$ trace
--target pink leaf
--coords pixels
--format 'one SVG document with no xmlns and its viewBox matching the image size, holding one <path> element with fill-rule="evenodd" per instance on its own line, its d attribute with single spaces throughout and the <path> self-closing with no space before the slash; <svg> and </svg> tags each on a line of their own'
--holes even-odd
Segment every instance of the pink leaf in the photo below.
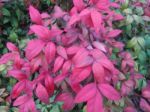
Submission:
<svg viewBox="0 0 150 112">
<path fill-rule="evenodd" d="M 92 67 L 92 68 L 94 75 L 95 80 L 102 83 L 103 82 L 104 82 L 105 75 L 104 70 L 104 69 L 100 63 L 96 62 L 95 61 Z"/>
<path fill-rule="evenodd" d="M 62 68 L 62 74 L 66 74 L 68 72 L 70 72 L 68 71 L 72 68 L 71 67 L 72 64 L 70 60 L 69 60 L 65 62 Z"/>
<path fill-rule="evenodd" d="M 36 96 L 43 102 L 47 104 L 49 103 L 49 96 L 46 89 L 45 88 L 41 83 L 38 83 L 36 90 Z"/>
<path fill-rule="evenodd" d="M 142 108 L 144 112 L 150 112 L 150 105 L 149 104 L 145 99 L 141 98 L 140 103 L 140 108 Z"/>
<path fill-rule="evenodd" d="M 102 22 L 102 15 L 100 14 L 101 13 L 95 10 L 92 10 L 91 12 L 91 16 L 94 27 L 96 32 L 98 32 L 100 29 Z"/>
<path fill-rule="evenodd" d="M 76 14 L 76 15 L 71 16 L 70 21 L 69 20 L 68 26 L 70 26 L 74 24 L 80 20 L 80 19 L 79 15 Z"/>
<path fill-rule="evenodd" d="M 39 54 L 42 50 L 45 44 L 40 40 L 31 40 L 27 45 L 26 49 L 25 50 L 26 55 L 27 59 L 31 60 L 33 58 Z"/>
<path fill-rule="evenodd" d="M 137 112 L 135 108 L 131 106 L 127 107 L 124 109 L 124 112 Z"/>
<path fill-rule="evenodd" d="M 83 9 L 84 8 L 84 4 L 83 0 L 73 0 L 74 5 L 79 11 Z"/>
<path fill-rule="evenodd" d="M 110 5 L 115 8 L 120 8 L 120 5 L 114 2 L 110 2 L 112 3 Z"/>
<path fill-rule="evenodd" d="M 40 55 L 38 56 L 37 57 L 32 59 L 30 65 L 31 63 L 31 72 L 34 73 L 39 67 L 42 63 L 42 59 Z"/>
<path fill-rule="evenodd" d="M 7 53 L 3 55 L 0 59 L 0 64 L 5 64 L 9 61 L 14 61 L 14 57 L 15 59 L 16 55 L 19 55 L 15 53 Z"/>
<path fill-rule="evenodd" d="M 115 29 L 117 30 L 113 30 L 109 32 L 107 36 L 111 38 L 117 37 L 122 31 L 120 30 Z"/>
<path fill-rule="evenodd" d="M 46 59 L 48 63 L 48 64 L 52 62 L 54 60 L 56 52 L 56 47 L 54 43 L 50 42 L 48 43 L 47 44 L 44 51 Z"/>
<path fill-rule="evenodd" d="M 54 18 L 58 18 L 62 17 L 67 13 L 63 11 L 59 6 L 55 6 L 54 8 L 54 12 L 53 16 Z"/>
<path fill-rule="evenodd" d="M 77 51 L 78 53 L 79 47 L 74 45 L 75 46 L 72 46 L 68 48 L 67 49 L 67 53 L 68 55 L 72 55 L 76 53 Z"/>
<path fill-rule="evenodd" d="M 53 78 L 48 75 L 45 77 L 45 86 L 48 92 L 48 94 L 52 95 L 54 92 L 54 82 Z"/>
<path fill-rule="evenodd" d="M 30 17 L 32 21 L 33 22 L 40 25 L 42 24 L 42 20 L 40 12 L 31 5 L 30 4 L 29 11 Z"/>
<path fill-rule="evenodd" d="M 82 10 L 79 15 L 80 17 L 84 16 L 83 17 L 86 15 L 90 14 L 90 10 L 87 8 L 83 10 Z"/>
<path fill-rule="evenodd" d="M 88 56 L 89 52 L 88 54 L 88 50 L 87 52 L 84 48 L 82 50 L 81 48 L 73 58 L 73 62 L 74 62 L 76 67 L 84 67 L 89 65 L 93 63 L 93 58 L 90 56 Z"/>
<path fill-rule="evenodd" d="M 45 40 L 50 40 L 51 38 L 50 37 L 51 33 L 49 29 L 46 27 L 39 25 L 33 25 L 30 27 L 31 31 L 33 31 L 40 39 Z"/>
<path fill-rule="evenodd" d="M 11 96 L 13 99 L 19 96 L 24 89 L 25 87 L 25 82 L 23 81 L 18 81 L 20 82 L 16 83 L 12 90 Z"/>
<path fill-rule="evenodd" d="M 104 112 L 103 105 L 103 100 L 101 94 L 97 91 L 96 95 L 92 98 L 89 100 L 88 99 L 87 106 L 87 111 L 90 112 Z"/>
<path fill-rule="evenodd" d="M 146 87 L 142 89 L 142 96 L 148 99 L 150 99 L 150 86 L 149 85 L 147 86 Z"/>
<path fill-rule="evenodd" d="M 23 95 L 19 97 L 14 101 L 13 106 L 17 106 L 21 105 L 25 103 L 29 100 L 29 96 L 25 95 Z"/>
<path fill-rule="evenodd" d="M 61 75 L 57 75 L 54 79 L 54 81 L 57 85 L 57 83 L 60 83 L 66 78 L 67 74 L 59 74 Z"/>
<path fill-rule="evenodd" d="M 104 59 L 106 58 L 105 54 L 98 49 L 93 49 L 90 53 L 93 57 L 95 60 L 99 60 Z"/>
<path fill-rule="evenodd" d="M 101 43 L 97 41 L 94 41 L 93 44 L 94 47 L 101 50 L 102 51 L 106 53 L 107 52 L 105 44 Z"/>
<path fill-rule="evenodd" d="M 119 100 L 120 99 L 120 95 L 113 87 L 108 84 L 99 84 L 98 86 L 102 94 L 106 97 L 111 100 Z"/>
<path fill-rule="evenodd" d="M 51 27 L 53 28 L 50 30 L 50 36 L 48 37 L 52 38 L 60 35 L 63 31 L 59 29 Z"/>
<path fill-rule="evenodd" d="M 41 16 L 43 19 L 48 18 L 50 18 L 50 15 L 47 13 L 45 12 L 41 14 Z"/>
<path fill-rule="evenodd" d="M 64 102 L 62 108 L 65 110 L 72 110 L 74 106 L 74 99 L 71 93 L 67 92 L 65 93 L 63 93 L 57 96 L 55 100 L 58 101 Z"/>
<path fill-rule="evenodd" d="M 57 49 L 57 53 L 65 59 L 67 60 L 68 58 L 67 53 L 65 48 L 61 46 L 58 46 Z"/>
<path fill-rule="evenodd" d="M 58 71 L 62 66 L 64 62 L 64 57 L 63 59 L 60 55 L 59 57 L 57 57 L 54 64 L 54 68 L 53 71 L 54 73 Z"/>
<path fill-rule="evenodd" d="M 87 67 L 83 68 L 75 69 L 73 72 L 73 76 L 72 74 L 71 79 L 74 83 L 78 83 L 84 80 L 90 75 L 91 71 L 91 67 Z"/>
<path fill-rule="evenodd" d="M 8 73 L 9 75 L 17 79 L 18 80 L 20 80 L 27 79 L 27 75 L 23 73 L 19 70 L 9 70 Z"/>
<path fill-rule="evenodd" d="M 24 107 L 28 107 L 28 111 L 31 112 L 38 112 L 36 108 L 36 106 L 34 100 L 32 98 L 25 104 L 26 106 Z"/>
<path fill-rule="evenodd" d="M 95 83 L 91 83 L 89 84 L 88 84 L 81 89 L 77 95 L 75 99 L 75 102 L 78 103 L 84 102 L 89 100 L 95 96 L 96 94 L 96 89 L 97 91 Z"/>
<path fill-rule="evenodd" d="M 114 66 L 112 62 L 106 58 L 104 59 L 97 60 L 102 66 L 111 71 L 115 70 L 114 69 Z"/>
<path fill-rule="evenodd" d="M 17 51 L 18 52 L 19 51 L 17 47 L 12 43 L 11 42 L 7 42 L 7 48 L 11 51 Z"/>
</svg>

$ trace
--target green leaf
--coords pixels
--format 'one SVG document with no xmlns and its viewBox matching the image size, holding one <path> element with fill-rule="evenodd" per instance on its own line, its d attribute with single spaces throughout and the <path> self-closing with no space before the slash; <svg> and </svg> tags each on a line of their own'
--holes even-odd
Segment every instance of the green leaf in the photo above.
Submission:
<svg viewBox="0 0 150 112">
<path fill-rule="evenodd" d="M 0 72 L 6 69 L 6 65 L 2 64 L 1 66 L 0 64 Z"/>
<path fill-rule="evenodd" d="M 140 37 L 138 37 L 137 40 L 138 43 L 144 50 L 145 46 L 145 42 L 144 38 Z"/>
<path fill-rule="evenodd" d="M 17 34 L 15 32 L 11 32 L 9 36 L 9 38 L 12 42 L 16 42 L 16 41 L 18 38 Z"/>
<path fill-rule="evenodd" d="M 127 48 L 133 48 L 137 43 L 137 39 L 138 38 L 134 37 L 127 43 Z"/>
<path fill-rule="evenodd" d="M 9 22 L 11 20 L 9 18 L 5 17 L 4 16 L 3 23 L 4 24 L 5 24 Z"/>
<path fill-rule="evenodd" d="M 139 79 L 138 82 L 138 90 L 140 90 L 144 87 L 146 86 L 146 80 L 144 79 Z"/>
<path fill-rule="evenodd" d="M 8 112 L 9 108 L 10 107 L 4 106 L 0 106 L 0 108 L 1 112 Z"/>
<path fill-rule="evenodd" d="M 2 8 L 2 14 L 5 16 L 11 16 L 11 15 L 8 9 L 4 8 Z"/>
<path fill-rule="evenodd" d="M 142 24 L 144 22 L 141 16 L 135 15 L 133 15 L 133 18 L 137 24 L 141 23 Z"/>
<path fill-rule="evenodd" d="M 126 9 L 124 9 L 123 12 L 127 14 L 132 14 L 132 9 L 128 8 Z"/>
<path fill-rule="evenodd" d="M 142 15 L 144 14 L 143 8 L 142 7 L 138 7 L 135 9 L 137 14 L 141 16 Z"/>
<path fill-rule="evenodd" d="M 127 15 L 126 21 L 126 25 L 131 24 L 133 21 L 134 20 L 132 16 L 131 15 Z"/>
<path fill-rule="evenodd" d="M 58 105 L 54 105 L 52 109 L 51 108 L 50 112 L 60 112 L 59 106 Z"/>
<path fill-rule="evenodd" d="M 138 56 L 138 58 L 140 62 L 140 64 L 142 64 L 146 63 L 146 61 L 147 57 L 145 52 L 143 51 L 141 51 Z"/>
<path fill-rule="evenodd" d="M 15 18 L 13 17 L 11 21 L 11 25 L 16 28 L 17 26 L 18 28 L 18 22 L 17 18 Z"/>
</svg>

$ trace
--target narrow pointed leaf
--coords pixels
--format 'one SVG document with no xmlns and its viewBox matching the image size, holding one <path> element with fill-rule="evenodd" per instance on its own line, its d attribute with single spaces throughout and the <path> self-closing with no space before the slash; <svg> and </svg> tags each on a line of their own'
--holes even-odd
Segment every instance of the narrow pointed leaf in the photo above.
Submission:
<svg viewBox="0 0 150 112">
<path fill-rule="evenodd" d="M 45 88 L 41 83 L 38 83 L 36 90 L 36 96 L 43 102 L 47 104 L 49 103 L 49 96 L 46 89 Z"/>
<path fill-rule="evenodd" d="M 75 102 L 78 103 L 84 102 L 89 100 L 95 96 L 96 94 L 96 89 L 97 91 L 95 83 L 91 83 L 89 84 L 88 84 L 81 89 L 77 95 L 75 99 Z"/>
<path fill-rule="evenodd" d="M 99 84 L 98 86 L 102 94 L 106 97 L 111 100 L 119 100 L 120 98 L 120 93 L 119 95 L 118 91 L 116 91 L 113 87 L 108 84 Z"/>
</svg>

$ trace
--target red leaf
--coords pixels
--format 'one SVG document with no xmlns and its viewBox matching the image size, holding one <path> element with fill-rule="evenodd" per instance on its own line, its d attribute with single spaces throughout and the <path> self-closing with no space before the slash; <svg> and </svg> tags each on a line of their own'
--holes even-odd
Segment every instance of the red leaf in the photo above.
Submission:
<svg viewBox="0 0 150 112">
<path fill-rule="evenodd" d="M 48 64 L 52 62 L 54 60 L 56 52 L 56 47 L 54 43 L 50 42 L 48 43 L 47 44 L 44 51 L 46 59 L 48 63 Z"/>
<path fill-rule="evenodd" d="M 150 105 L 145 99 L 141 98 L 140 102 L 140 106 L 144 112 L 150 112 Z"/>
<path fill-rule="evenodd" d="M 27 79 L 27 75 L 23 73 L 19 70 L 9 70 L 8 73 L 9 75 L 17 79 L 18 80 L 20 80 Z"/>
<path fill-rule="evenodd" d="M 31 112 L 38 112 L 36 108 L 36 106 L 34 100 L 32 98 L 27 102 L 25 107 L 28 107 L 28 111 Z"/>
<path fill-rule="evenodd" d="M 31 40 L 28 44 L 25 50 L 26 55 L 27 59 L 31 60 L 33 58 L 39 54 L 42 50 L 45 44 L 40 40 Z"/>
<path fill-rule="evenodd" d="M 106 52 L 106 48 L 105 44 L 101 43 L 97 41 L 94 41 L 93 44 L 94 47 L 101 50 L 102 51 L 106 53 L 107 51 Z"/>
<path fill-rule="evenodd" d="M 47 91 L 49 95 L 52 95 L 54 92 L 54 82 L 53 78 L 48 75 L 45 77 L 45 86 Z"/>
<path fill-rule="evenodd" d="M 70 60 L 69 60 L 65 62 L 62 69 L 62 74 L 67 74 L 65 73 L 69 72 L 70 69 L 72 64 Z"/>
<path fill-rule="evenodd" d="M 59 6 L 55 6 L 54 8 L 54 12 L 53 16 L 54 18 L 58 18 L 62 17 L 67 13 L 63 11 Z"/>
<path fill-rule="evenodd" d="M 20 82 L 16 83 L 12 90 L 11 96 L 13 99 L 19 96 L 24 89 L 25 87 L 25 82 L 23 81 L 18 81 Z"/>
<path fill-rule="evenodd" d="M 131 106 L 127 107 L 124 109 L 124 112 L 137 112 L 135 108 Z"/>
<path fill-rule="evenodd" d="M 73 54 L 77 53 L 80 48 L 79 47 L 74 45 L 75 46 L 72 46 L 68 48 L 67 49 L 67 54 L 70 55 L 75 55 Z"/>
<path fill-rule="evenodd" d="M 57 75 L 54 79 L 54 81 L 57 85 L 57 83 L 61 83 L 67 76 L 67 74 L 59 74 L 61 75 Z"/>
<path fill-rule="evenodd" d="M 87 8 L 83 10 L 82 10 L 79 15 L 80 17 L 84 16 L 83 17 L 86 15 L 90 14 L 90 10 Z"/>
<path fill-rule="evenodd" d="M 80 20 L 80 19 L 79 15 L 75 14 L 76 15 L 71 16 L 70 21 L 69 20 L 68 26 L 70 26 L 74 24 Z"/>
<path fill-rule="evenodd" d="M 73 76 L 72 74 L 71 79 L 74 83 L 78 83 L 84 80 L 90 75 L 91 71 L 91 67 L 87 67 L 85 68 L 75 69 L 73 72 Z"/>
<path fill-rule="evenodd" d="M 105 75 L 104 70 L 104 69 L 100 63 L 96 62 L 95 62 L 92 67 L 92 68 L 94 75 L 95 80 L 102 83 L 103 82 L 104 82 Z"/>
<path fill-rule="evenodd" d="M 21 105 L 25 103 L 29 100 L 29 95 L 28 97 L 25 93 L 25 95 L 23 95 L 19 97 L 14 101 L 13 106 L 17 106 Z"/>
<path fill-rule="evenodd" d="M 79 11 L 83 9 L 84 8 L 84 4 L 83 0 L 73 0 L 74 5 Z"/>
<path fill-rule="evenodd" d="M 46 27 L 39 25 L 33 25 L 30 27 L 31 31 L 32 31 L 41 39 L 45 40 L 49 40 L 52 38 L 50 37 L 51 33 L 50 30 Z M 38 45 L 38 44 L 37 43 L 37 45 Z"/>
<path fill-rule="evenodd" d="M 40 12 L 31 5 L 30 4 L 29 11 L 30 17 L 32 21 L 33 22 L 40 25 L 42 24 L 42 20 Z"/>
<path fill-rule="evenodd" d="M 120 95 L 113 87 L 108 84 L 99 84 L 98 86 L 102 94 L 106 97 L 111 100 L 119 100 L 120 99 Z"/>
<path fill-rule="evenodd" d="M 96 5 L 98 9 L 99 8 L 101 10 L 109 10 L 110 3 L 109 2 L 111 1 L 107 0 L 99 0 Z"/>
<path fill-rule="evenodd" d="M 88 99 L 87 106 L 87 111 L 90 112 L 104 112 L 103 105 L 103 100 L 101 94 L 97 91 L 96 95 L 92 98 L 89 100 Z"/>
<path fill-rule="evenodd" d="M 46 89 L 45 88 L 41 83 L 38 83 L 36 90 L 36 96 L 43 102 L 47 104 L 49 103 L 49 96 Z"/>
<path fill-rule="evenodd" d="M 37 58 L 32 59 L 30 63 L 31 65 L 31 72 L 33 73 L 37 70 L 38 70 L 39 67 L 42 63 L 42 57 L 40 55 L 36 57 Z"/>
<path fill-rule="evenodd" d="M 58 46 L 57 49 L 57 53 L 65 59 L 67 60 L 68 58 L 67 53 L 65 48 L 61 46 Z"/>
<path fill-rule="evenodd" d="M 104 59 L 97 60 L 102 66 L 111 71 L 115 70 L 114 69 L 113 63 L 109 60 L 105 58 L 106 59 Z"/>
<path fill-rule="evenodd" d="M 117 30 L 113 30 L 109 32 L 107 36 L 111 38 L 117 37 L 122 31 L 120 30 L 115 29 Z"/>
<path fill-rule="evenodd" d="M 73 58 L 73 60 L 75 64 L 76 67 L 84 67 L 89 65 L 93 63 L 93 58 L 90 56 L 87 55 L 90 53 L 87 53 L 89 52 L 84 49 L 80 49 L 77 53 Z"/>
<path fill-rule="evenodd" d="M 57 57 L 54 64 L 54 68 L 53 71 L 54 73 L 58 71 L 62 66 L 64 62 L 64 57 L 63 59 L 60 55 L 59 57 Z"/>
<path fill-rule="evenodd" d="M 102 22 L 102 17 L 101 13 L 95 10 L 92 10 L 91 12 L 91 16 L 94 27 L 96 32 L 98 32 L 100 29 Z"/>
<path fill-rule="evenodd" d="M 17 47 L 12 43 L 11 42 L 7 42 L 7 45 L 6 45 L 9 50 L 12 51 L 17 51 L 18 52 L 19 51 Z"/>
<path fill-rule="evenodd" d="M 63 93 L 59 95 L 56 97 L 56 101 L 59 101 L 64 102 L 62 108 L 65 110 L 72 110 L 74 106 L 74 99 L 71 93 L 67 92 L 65 93 Z"/>
<path fill-rule="evenodd" d="M 81 89 L 77 95 L 75 99 L 75 102 L 78 103 L 84 102 L 89 100 L 95 96 L 96 94 L 96 89 L 97 91 L 95 83 L 91 83 L 89 84 L 88 84 Z"/>
<path fill-rule="evenodd" d="M 93 57 L 95 60 L 99 60 L 104 59 L 106 58 L 105 54 L 98 49 L 93 49 L 90 53 Z"/>
</svg>

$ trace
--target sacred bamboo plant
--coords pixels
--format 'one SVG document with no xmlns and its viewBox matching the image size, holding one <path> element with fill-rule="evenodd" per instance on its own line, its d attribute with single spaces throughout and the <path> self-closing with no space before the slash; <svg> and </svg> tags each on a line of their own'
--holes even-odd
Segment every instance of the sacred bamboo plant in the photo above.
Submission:
<svg viewBox="0 0 150 112">
<path fill-rule="evenodd" d="M 34 102 L 37 98 L 46 104 L 53 103 L 49 99 L 56 94 L 55 102 L 63 102 L 62 110 L 71 111 L 79 103 L 86 102 L 85 109 L 89 112 L 107 112 L 112 109 L 114 105 L 118 106 L 117 102 L 125 100 L 128 95 L 133 92 L 134 88 L 136 88 L 136 81 L 141 78 L 141 75 L 137 74 L 134 69 L 134 62 L 131 56 L 128 52 L 124 52 L 124 44 L 118 41 L 117 40 L 122 31 L 113 27 L 113 22 L 122 20 L 124 17 L 112 10 L 121 7 L 117 3 L 106 0 L 73 0 L 74 7 L 68 12 L 64 11 L 58 6 L 54 6 L 54 11 L 50 14 L 45 12 L 41 13 L 31 5 L 29 8 L 29 14 L 33 24 L 30 27 L 29 35 L 35 35 L 36 38 L 33 39 L 28 42 L 26 47 L 23 51 L 18 49 L 13 43 L 8 42 L 7 47 L 10 52 L 3 55 L 0 60 L 1 66 L 5 66 L 8 69 L 7 76 L 17 79 L 18 81 L 13 88 L 8 99 L 13 105 L 18 107 L 21 112 L 36 112 L 38 111 Z M 117 49 L 117 56 L 119 60 L 111 60 L 114 49 Z M 123 109 L 127 107 L 129 105 L 124 105 Z"/>
</svg>

